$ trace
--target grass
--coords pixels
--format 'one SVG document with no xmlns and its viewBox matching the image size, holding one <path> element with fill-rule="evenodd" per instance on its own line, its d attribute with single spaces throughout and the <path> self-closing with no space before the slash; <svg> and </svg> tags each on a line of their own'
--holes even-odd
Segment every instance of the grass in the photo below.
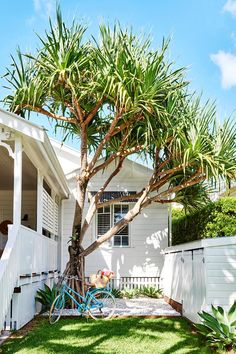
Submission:
<svg viewBox="0 0 236 354">
<path fill-rule="evenodd" d="M 38 354 L 61 353 L 69 354 L 73 353 L 80 354 L 115 354 L 147 353 L 154 354 L 170 354 L 174 353 L 179 354 L 204 354 L 211 353 L 200 340 L 199 336 L 193 331 L 189 323 L 184 318 L 131 318 L 115 319 L 108 321 L 96 321 L 84 319 L 63 319 L 51 326 L 46 319 L 38 319 L 34 325 L 28 333 L 20 331 L 6 342 L 0 348 L 0 353 Z"/>
</svg>

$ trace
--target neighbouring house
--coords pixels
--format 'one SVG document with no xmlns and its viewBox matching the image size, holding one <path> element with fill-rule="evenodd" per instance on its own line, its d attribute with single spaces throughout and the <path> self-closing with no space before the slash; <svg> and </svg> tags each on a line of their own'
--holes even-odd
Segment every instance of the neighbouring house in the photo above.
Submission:
<svg viewBox="0 0 236 354">
<path fill-rule="evenodd" d="M 17 329 L 21 327 L 34 316 L 36 309 L 34 297 L 37 289 L 42 287 L 44 282 L 50 286 L 64 269 L 68 258 L 68 243 L 70 239 L 74 214 L 75 200 L 76 171 L 80 168 L 79 164 L 80 156 L 78 151 L 49 138 L 43 128 L 4 110 L 0 109 L 0 294 L 0 330 L 5 326 Z M 164 261 L 163 251 L 168 245 L 168 207 L 164 205 L 152 205 L 141 213 L 137 218 L 110 241 L 86 258 L 86 276 L 104 267 L 111 268 L 116 273 L 116 277 L 123 280 L 132 277 L 139 283 L 151 281 L 156 282 L 161 273 Z M 122 171 L 114 179 L 102 197 L 106 199 L 113 198 L 124 193 L 133 193 L 141 189 L 150 176 L 152 170 L 133 161 L 127 160 Z M 88 231 L 84 246 L 92 242 L 128 210 L 131 205 L 127 203 L 122 203 L 98 210 L 93 223 Z M 109 170 L 94 177 L 88 187 L 88 193 L 92 194 L 97 191 Z"/>
</svg>

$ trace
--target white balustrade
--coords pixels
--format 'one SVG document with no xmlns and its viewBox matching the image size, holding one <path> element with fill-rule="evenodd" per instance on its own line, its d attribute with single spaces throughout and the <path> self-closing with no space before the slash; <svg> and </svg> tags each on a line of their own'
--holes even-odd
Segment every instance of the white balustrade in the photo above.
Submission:
<svg viewBox="0 0 236 354">
<path fill-rule="evenodd" d="M 0 262 L 0 332 L 2 328 L 3 328 L 6 314 L 10 305 L 11 300 L 14 289 L 17 283 L 19 267 L 18 269 L 19 262 L 20 250 L 20 245 L 19 230 L 18 230 L 12 226 L 9 226 L 8 239 L 7 243 L 3 252 Z"/>
<path fill-rule="evenodd" d="M 39 234 L 35 231 L 21 225 L 20 230 L 21 245 L 20 258 L 20 274 L 24 274 L 39 273 L 44 271 L 55 270 L 57 269 L 57 249 L 58 243 L 54 240 Z"/>
<path fill-rule="evenodd" d="M 18 229 L 12 225 L 9 227 L 8 240 L 0 260 L 0 332 L 3 327 L 6 315 L 9 308 L 14 289 L 18 284 L 19 276 L 22 275 L 36 273 L 38 274 L 44 272 L 52 271 L 57 269 L 57 251 L 58 243 L 54 240 L 46 237 L 40 234 L 35 231 L 21 225 Z"/>
</svg>

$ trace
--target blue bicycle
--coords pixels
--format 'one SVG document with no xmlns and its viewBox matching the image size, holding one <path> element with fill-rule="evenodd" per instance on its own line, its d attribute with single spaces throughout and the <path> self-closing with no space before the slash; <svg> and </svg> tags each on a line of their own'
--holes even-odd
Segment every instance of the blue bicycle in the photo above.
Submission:
<svg viewBox="0 0 236 354">
<path fill-rule="evenodd" d="M 64 282 L 61 287 L 59 295 L 55 299 L 51 307 L 49 314 L 49 320 L 50 324 L 56 323 L 60 318 L 66 302 L 66 297 L 71 299 L 75 304 L 78 312 L 82 314 L 87 312 L 90 316 L 92 318 L 96 320 L 99 319 L 110 319 L 113 315 L 115 311 L 116 305 L 115 297 L 111 294 L 111 290 L 107 288 L 95 289 L 97 288 L 89 288 L 84 296 L 83 296 L 71 288 Z M 73 295 L 76 295 L 82 302 L 78 302 Z"/>
</svg>

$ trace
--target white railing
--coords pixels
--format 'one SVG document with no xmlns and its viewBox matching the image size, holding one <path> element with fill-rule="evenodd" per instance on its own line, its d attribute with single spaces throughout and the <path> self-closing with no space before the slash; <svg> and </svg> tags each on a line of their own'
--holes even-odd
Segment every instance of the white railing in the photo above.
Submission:
<svg viewBox="0 0 236 354">
<path fill-rule="evenodd" d="M 57 242 L 38 233 L 26 227 L 20 226 L 17 230 L 13 225 L 9 227 L 8 240 L 0 260 L 0 331 L 3 329 L 5 318 L 7 314 L 15 287 L 18 285 L 19 275 L 31 275 L 34 273 L 39 274 L 43 272 L 53 271 L 57 269 Z"/>
<path fill-rule="evenodd" d="M 35 231 L 21 225 L 20 230 L 20 236 L 21 242 L 20 249 L 20 275 L 36 273 L 40 273 L 46 271 L 51 271 L 57 269 L 57 249 L 58 243 L 54 240 L 41 235 Z"/>
<path fill-rule="evenodd" d="M 53 199 L 47 192 L 44 188 L 43 191 L 43 211 L 42 220 L 43 228 L 45 229 L 54 235 L 58 235 L 58 223 L 59 209 L 57 204 Z"/>
<path fill-rule="evenodd" d="M 20 244 L 19 231 L 14 228 L 14 226 L 9 226 L 8 239 L 7 243 L 4 249 L 0 262 L 0 332 L 3 328 L 6 314 L 10 305 L 11 300 L 14 289 L 17 283 L 19 268 L 18 266 L 19 264 Z"/>
</svg>

